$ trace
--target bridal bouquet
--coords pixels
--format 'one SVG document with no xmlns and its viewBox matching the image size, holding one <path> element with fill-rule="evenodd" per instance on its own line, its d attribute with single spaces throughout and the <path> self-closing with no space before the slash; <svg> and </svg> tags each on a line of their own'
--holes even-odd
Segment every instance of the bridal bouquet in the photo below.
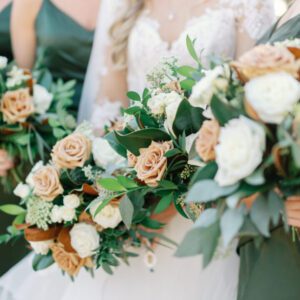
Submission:
<svg viewBox="0 0 300 300">
<path fill-rule="evenodd" d="M 15 194 L 21 198 L 20 205 L 2 205 L 1 210 L 16 217 L 7 234 L 1 236 L 0 241 L 6 242 L 19 236 L 24 236 L 36 254 L 33 263 L 33 269 L 38 270 L 43 269 L 55 263 L 65 272 L 73 277 L 83 268 L 92 271 L 94 267 L 102 267 L 107 273 L 112 273 L 112 267 L 118 266 L 121 259 L 128 264 L 128 258 L 137 255 L 130 250 L 143 246 L 150 248 L 153 238 L 165 239 L 158 233 L 146 229 L 160 229 L 160 223 L 151 219 L 152 207 L 152 199 L 139 196 L 140 187 L 138 182 L 132 177 L 126 160 L 111 148 L 107 140 L 101 137 L 95 138 L 88 123 L 83 123 L 74 132 L 57 142 L 51 151 L 51 159 L 45 166 L 41 161 L 35 165 L 24 183 L 19 184 L 15 190 Z M 151 252 L 147 252 L 147 257 L 150 263 L 153 257 Z"/>
<path fill-rule="evenodd" d="M 204 258 L 204 265 L 208 265 L 215 254 L 221 240 L 226 248 L 235 238 L 250 237 L 259 240 L 263 237 L 270 237 L 270 228 L 283 224 L 288 229 L 285 211 L 285 201 L 289 196 L 299 195 L 300 171 L 300 82 L 300 41 L 287 41 L 280 44 L 258 46 L 242 56 L 239 60 L 215 68 L 209 71 L 199 80 L 190 78 L 194 82 L 189 100 L 194 107 L 205 107 L 209 114 L 201 126 L 195 144 L 198 160 L 204 164 L 198 168 L 191 181 L 185 202 L 201 204 L 204 210 L 196 221 L 194 227 L 187 235 L 177 251 L 178 256 L 187 256 L 202 253 Z"/>
<path fill-rule="evenodd" d="M 33 164 L 38 157 L 44 160 L 46 157 L 45 153 L 49 152 L 55 141 L 68 133 L 75 125 L 75 119 L 66 110 L 71 103 L 71 99 L 75 82 L 63 83 L 60 79 L 57 83 L 53 83 L 49 77 L 45 76 L 46 72 L 39 72 L 35 71 L 33 76 L 32 72 L 8 65 L 6 57 L 0 57 L 0 179 L 3 185 L 13 187 L 20 179 L 29 163 Z M 41 84 L 46 83 L 47 88 Z"/>
</svg>

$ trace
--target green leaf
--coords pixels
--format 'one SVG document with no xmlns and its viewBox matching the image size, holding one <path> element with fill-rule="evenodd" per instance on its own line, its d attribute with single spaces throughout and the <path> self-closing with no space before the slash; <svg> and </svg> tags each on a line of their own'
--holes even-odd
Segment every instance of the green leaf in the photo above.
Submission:
<svg viewBox="0 0 300 300">
<path fill-rule="evenodd" d="M 194 175 L 191 180 L 191 185 L 201 180 L 208 179 L 213 179 L 217 173 L 218 167 L 216 163 L 217 162 L 210 162 L 202 168 L 199 168 Z"/>
<path fill-rule="evenodd" d="M 125 147 L 120 144 L 116 137 L 115 132 L 110 132 L 104 137 L 109 143 L 114 150 L 120 155 L 126 158 L 127 158 L 127 151 Z"/>
<path fill-rule="evenodd" d="M 282 198 L 276 192 L 272 191 L 270 191 L 268 195 L 268 206 L 271 218 L 274 226 L 278 225 L 281 216 L 285 209 L 284 202 Z"/>
<path fill-rule="evenodd" d="M 119 207 L 122 219 L 128 230 L 129 229 L 130 229 L 132 222 L 133 217 L 134 209 L 133 205 L 127 196 L 124 196 L 121 201 Z"/>
<path fill-rule="evenodd" d="M 145 227 L 156 230 L 161 229 L 164 224 L 150 218 L 145 218 L 142 222 L 141 224 Z"/>
<path fill-rule="evenodd" d="M 164 156 L 168 158 L 172 157 L 179 154 L 183 154 L 182 153 L 178 148 L 173 148 L 175 149 L 172 149 L 166 152 Z"/>
<path fill-rule="evenodd" d="M 212 112 L 215 117 L 219 122 L 221 126 L 223 126 L 229 121 L 232 119 L 239 117 L 241 115 L 241 111 L 240 111 L 233 107 L 229 104 L 225 103 L 216 95 L 214 95 L 211 101 L 211 108 Z"/>
<path fill-rule="evenodd" d="M 104 271 L 110 275 L 114 275 L 113 274 L 112 268 L 108 265 L 110 264 L 105 263 L 101 263 L 103 264 L 101 265 Z"/>
<path fill-rule="evenodd" d="M 121 145 L 127 149 L 132 153 L 137 156 L 141 153 L 138 151 L 142 148 L 146 148 L 150 145 L 152 141 L 168 141 L 172 138 L 164 131 L 159 129 L 144 129 L 142 130 L 137 131 L 127 134 L 123 134 L 116 132 L 115 133 L 117 139 Z"/>
<path fill-rule="evenodd" d="M 186 77 L 193 78 L 193 74 L 198 71 L 194 68 L 189 66 L 184 66 L 177 68 L 177 72 L 181 75 Z"/>
<path fill-rule="evenodd" d="M 300 168 L 300 146 L 296 143 L 292 143 L 291 150 L 292 148 L 292 154 L 294 161 L 295 165 L 299 170 Z"/>
<path fill-rule="evenodd" d="M 140 95 L 136 92 L 132 91 L 130 91 L 127 93 L 127 97 L 132 100 L 135 101 L 141 101 Z"/>
<path fill-rule="evenodd" d="M 208 227 L 202 228 L 204 227 L 198 227 L 194 228 L 187 233 L 183 241 L 179 246 L 175 255 L 179 257 L 196 256 L 194 255 L 203 254 L 203 264 L 205 268 L 209 264 L 213 257 L 217 247 L 220 235 L 220 227 L 218 222 L 215 223 Z"/>
<path fill-rule="evenodd" d="M 192 90 L 194 85 L 195 85 L 195 80 L 189 79 L 184 79 L 186 80 L 182 80 L 180 83 L 181 88 L 186 91 L 190 91 Z"/>
<path fill-rule="evenodd" d="M 195 60 L 199 65 L 200 61 L 196 52 L 193 41 L 191 40 L 189 36 L 187 36 L 186 41 L 187 48 L 189 52 L 189 53 L 194 60 Z"/>
<path fill-rule="evenodd" d="M 222 187 L 218 185 L 216 181 L 212 180 L 201 180 L 196 183 L 191 189 L 185 201 L 187 203 L 204 203 L 212 201 L 216 201 L 218 198 L 222 197 L 227 196 L 234 192 L 239 188 L 239 184 L 231 185 L 233 186 Z"/>
<path fill-rule="evenodd" d="M 34 257 L 33 261 L 32 266 L 35 272 L 36 271 L 37 271 L 45 269 L 52 265 L 54 262 L 54 260 L 51 254 L 49 255 L 44 255 L 36 254 Z"/>
<path fill-rule="evenodd" d="M 0 208 L 1 211 L 9 215 L 11 215 L 16 216 L 25 212 L 25 209 L 20 206 L 12 204 L 4 204 L 6 205 L 1 205 Z"/>
<path fill-rule="evenodd" d="M 98 180 L 98 184 L 102 186 L 105 189 L 111 191 L 118 192 L 122 191 L 126 191 L 126 190 L 123 185 L 121 185 L 117 179 L 113 178 L 103 178 Z"/>
<path fill-rule="evenodd" d="M 270 216 L 267 199 L 261 195 L 256 199 L 256 200 L 252 206 L 250 213 L 250 217 L 252 221 L 260 232 L 262 234 L 267 237 L 271 236 L 270 235 L 269 229 L 270 221 Z"/>
<path fill-rule="evenodd" d="M 171 204 L 174 198 L 173 192 L 161 198 L 159 202 L 155 208 L 154 213 L 157 214 L 158 214 L 166 210 Z"/>
<path fill-rule="evenodd" d="M 138 186 L 138 185 L 133 179 L 123 176 L 117 176 L 117 179 L 120 184 L 127 189 L 131 189 L 139 187 Z"/>
<path fill-rule="evenodd" d="M 217 213 L 217 209 L 211 208 L 207 208 L 209 209 L 206 209 L 202 212 L 197 220 L 194 225 L 194 227 L 208 227 L 214 224 L 217 220 L 218 215 Z"/>
<path fill-rule="evenodd" d="M 221 223 L 220 221 L 222 235 L 225 247 L 227 247 L 233 239 L 238 233 L 240 229 L 241 229 L 244 222 L 244 216 L 241 210 L 235 209 L 227 209 L 221 218 Z"/>
<path fill-rule="evenodd" d="M 176 136 L 183 134 L 185 132 L 186 136 L 198 132 L 203 123 L 205 119 L 203 115 L 203 110 L 202 108 L 194 107 L 185 99 L 183 100 L 182 100 L 178 108 L 173 125 L 173 130 Z"/>
</svg>

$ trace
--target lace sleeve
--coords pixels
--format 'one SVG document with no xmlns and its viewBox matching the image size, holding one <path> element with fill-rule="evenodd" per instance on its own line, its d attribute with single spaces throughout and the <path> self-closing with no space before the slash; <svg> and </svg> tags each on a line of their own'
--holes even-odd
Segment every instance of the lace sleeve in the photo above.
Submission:
<svg viewBox="0 0 300 300">
<path fill-rule="evenodd" d="M 84 120 L 90 120 L 93 124 L 96 130 L 101 129 L 106 125 L 108 125 L 118 117 L 122 105 L 121 101 L 118 101 L 119 97 L 116 95 L 122 85 L 120 84 L 121 78 L 118 72 L 113 71 L 111 65 L 110 56 L 111 40 L 109 36 L 109 30 L 114 21 L 119 17 L 125 8 L 126 1 L 122 0 L 102 0 L 95 34 L 93 47 L 86 76 L 81 100 L 78 120 L 81 122 Z M 123 90 L 118 93 L 125 94 L 126 90 Z"/>
<path fill-rule="evenodd" d="M 234 10 L 235 15 L 240 32 L 241 31 L 247 34 L 251 39 L 255 40 L 259 39 L 265 32 L 272 25 L 275 20 L 274 7 L 273 0 L 221 0 L 231 8 Z"/>
</svg>

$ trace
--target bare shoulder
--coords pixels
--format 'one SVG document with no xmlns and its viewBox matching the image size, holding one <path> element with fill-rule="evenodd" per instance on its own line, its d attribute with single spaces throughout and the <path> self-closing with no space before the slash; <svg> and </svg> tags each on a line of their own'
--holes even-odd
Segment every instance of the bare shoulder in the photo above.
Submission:
<svg viewBox="0 0 300 300">
<path fill-rule="evenodd" d="M 13 12 L 28 19 L 35 18 L 39 11 L 42 5 L 43 1 L 44 0 L 13 0 Z M 24 14 L 24 11 L 26 11 L 26 14 Z"/>
</svg>

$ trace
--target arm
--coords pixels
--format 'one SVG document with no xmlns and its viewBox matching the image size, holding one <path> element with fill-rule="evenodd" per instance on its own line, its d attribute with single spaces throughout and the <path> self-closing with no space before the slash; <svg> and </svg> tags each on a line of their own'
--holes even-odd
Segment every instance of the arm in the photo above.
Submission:
<svg viewBox="0 0 300 300">
<path fill-rule="evenodd" d="M 17 63 L 20 67 L 27 68 L 32 68 L 34 64 L 36 52 L 36 40 L 35 23 L 36 17 L 39 11 L 42 4 L 42 0 L 14 0 L 13 4 L 11 20 L 11 31 L 13 50 L 14 56 Z"/>
<path fill-rule="evenodd" d="M 238 57 L 242 54 L 250 49 L 255 45 L 257 40 L 270 28 L 274 21 L 274 8 L 272 0 L 250 0 L 245 3 L 241 1 L 243 4 L 238 4 L 233 8 L 236 12 L 237 33 L 236 48 L 236 57 Z"/>
</svg>

